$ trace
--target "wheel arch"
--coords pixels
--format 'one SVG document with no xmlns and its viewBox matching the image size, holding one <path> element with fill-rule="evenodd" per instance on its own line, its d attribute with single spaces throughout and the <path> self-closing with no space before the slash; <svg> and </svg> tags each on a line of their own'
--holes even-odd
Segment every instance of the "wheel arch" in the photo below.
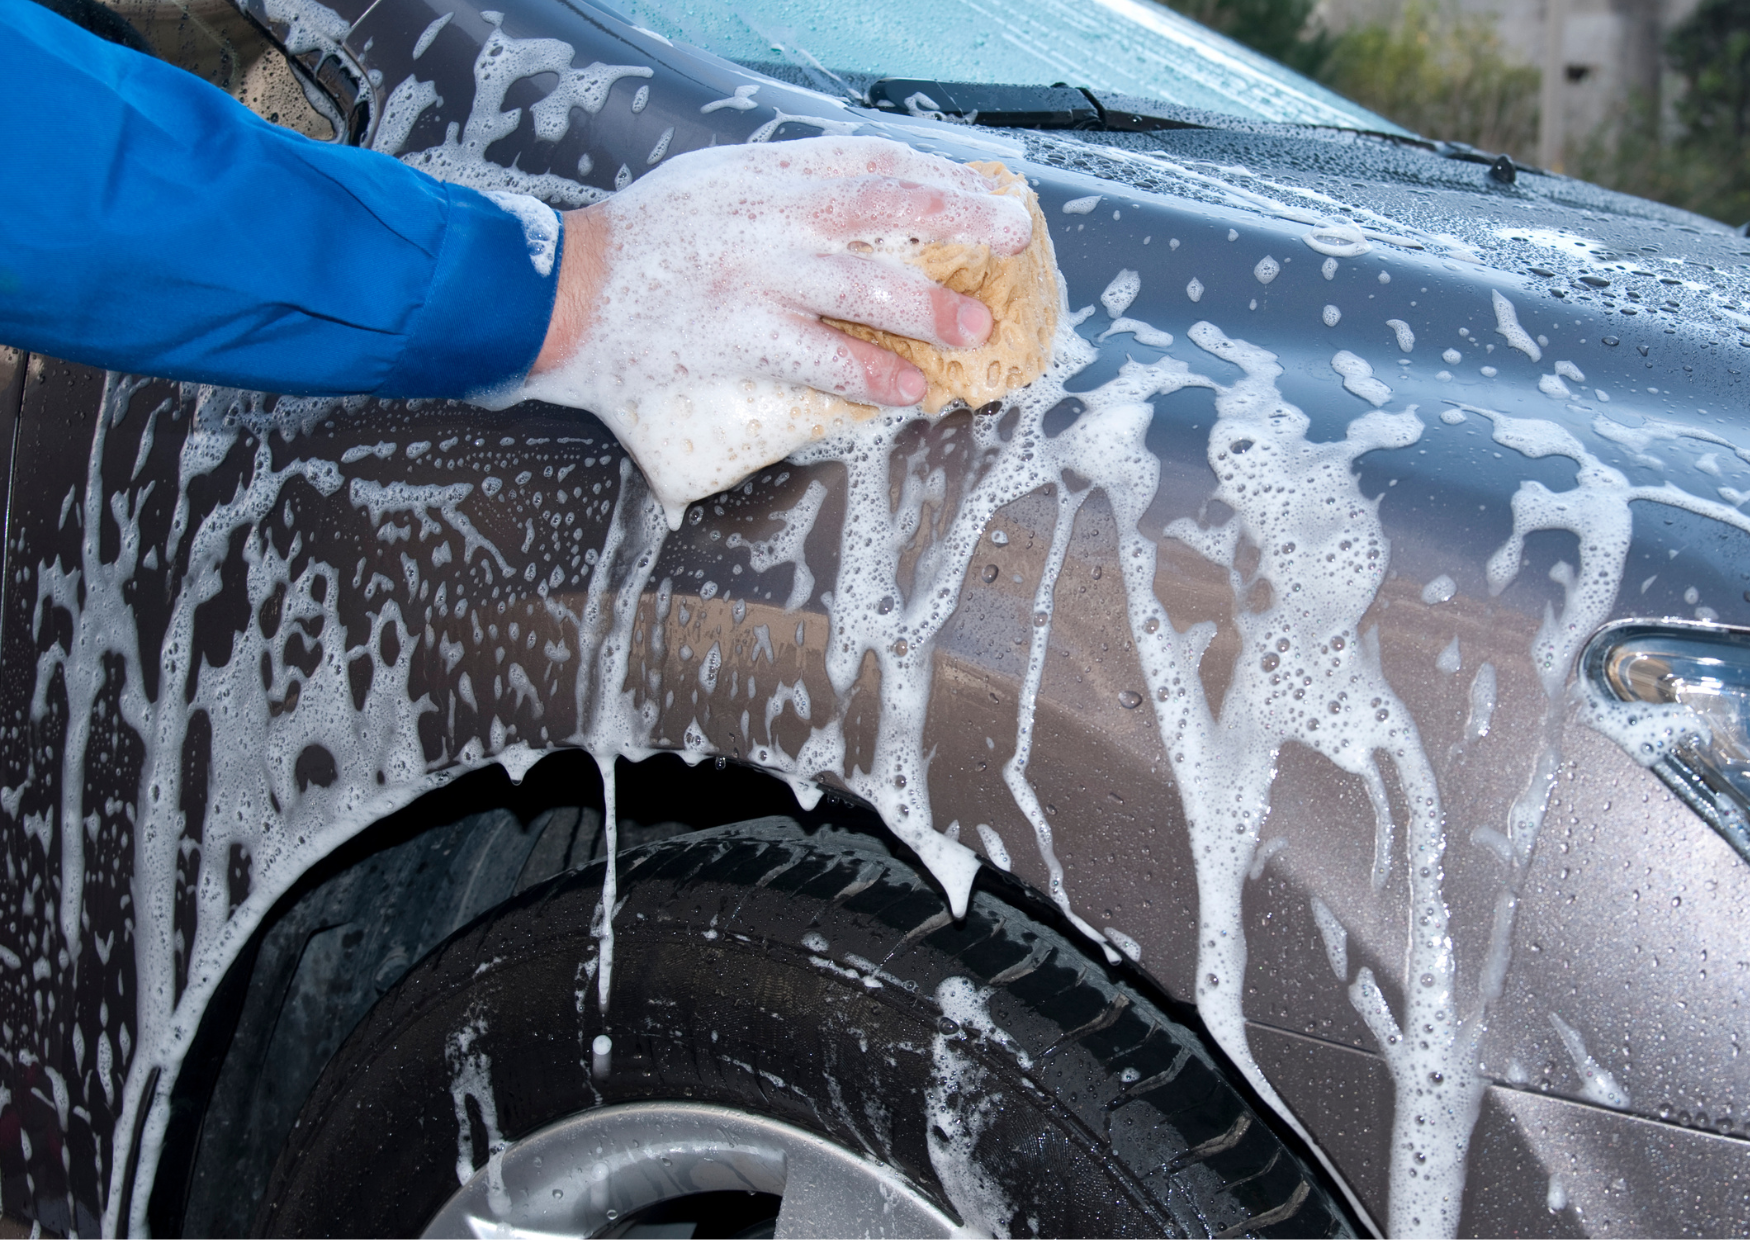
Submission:
<svg viewBox="0 0 1750 1240">
<path fill-rule="evenodd" d="M 602 779 L 594 761 L 582 751 L 560 750 L 546 756 L 516 782 L 497 764 L 469 773 L 365 828 L 304 873 L 250 936 L 206 1008 L 175 1086 L 146 1216 L 154 1234 L 238 1234 L 249 1229 L 286 1133 L 329 1058 L 387 989 L 430 951 L 537 883 L 601 856 Z M 640 763 L 621 762 L 615 775 L 622 848 L 754 818 L 778 816 L 794 819 L 811 833 L 826 827 L 849 832 L 904 861 L 934 886 L 927 870 L 860 797 L 830 788 L 809 811 L 798 807 L 790 783 L 749 763 L 723 758 L 688 764 L 676 753 L 660 753 Z M 1311 1152 L 1276 1118 L 1204 1029 L 1194 1006 L 1175 998 L 1128 958 L 1113 967 L 1044 893 L 1012 874 L 984 865 L 976 886 L 1082 947 L 1091 965 L 1112 969 L 1194 1033 L 1244 1100 L 1308 1166 L 1317 1166 Z"/>
</svg>

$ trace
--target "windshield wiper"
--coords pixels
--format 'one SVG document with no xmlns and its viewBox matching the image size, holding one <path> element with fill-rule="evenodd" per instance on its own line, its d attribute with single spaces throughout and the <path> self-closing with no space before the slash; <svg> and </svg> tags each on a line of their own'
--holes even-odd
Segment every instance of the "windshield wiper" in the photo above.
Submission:
<svg viewBox="0 0 1750 1240">
<path fill-rule="evenodd" d="M 1008 85 L 887 77 L 870 83 L 864 103 L 878 110 L 936 119 L 950 119 L 989 127 L 1146 133 L 1170 130 L 1217 130 L 1304 139 L 1310 131 L 1380 138 L 1396 145 L 1417 147 L 1448 159 L 1487 165 L 1489 178 L 1501 185 L 1513 185 L 1519 172 L 1543 173 L 1541 169 L 1459 143 L 1430 141 L 1420 137 L 1317 125 L 1253 120 L 1153 99 L 1073 87 L 1061 82 L 1048 86 Z"/>
<path fill-rule="evenodd" d="M 876 109 L 926 117 L 951 117 L 971 123 L 996 127 L 1073 129 L 1102 127 L 1099 109 L 1085 92 L 1060 83 L 1052 86 L 1000 85 L 889 77 L 872 83 L 868 89 L 868 104 Z"/>
</svg>

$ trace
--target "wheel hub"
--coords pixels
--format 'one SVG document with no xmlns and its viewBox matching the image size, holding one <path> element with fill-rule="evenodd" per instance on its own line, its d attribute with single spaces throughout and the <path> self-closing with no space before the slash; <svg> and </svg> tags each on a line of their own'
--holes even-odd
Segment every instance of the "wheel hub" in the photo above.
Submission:
<svg viewBox="0 0 1750 1240">
<path fill-rule="evenodd" d="M 747 1192 L 781 1196 L 774 1234 L 778 1237 L 838 1235 L 945 1237 L 961 1234 L 955 1222 L 892 1169 L 799 1128 L 748 1112 L 691 1102 L 644 1102 L 607 1107 L 567 1118 L 505 1148 L 465 1183 L 424 1229 L 426 1237 L 599 1236 L 616 1234 L 636 1215 L 662 1203 L 706 1193 Z"/>
</svg>

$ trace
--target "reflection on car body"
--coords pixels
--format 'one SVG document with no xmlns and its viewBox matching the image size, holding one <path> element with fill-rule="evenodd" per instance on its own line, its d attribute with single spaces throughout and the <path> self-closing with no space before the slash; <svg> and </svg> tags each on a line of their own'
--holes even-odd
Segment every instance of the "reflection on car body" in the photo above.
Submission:
<svg viewBox="0 0 1750 1240">
<path fill-rule="evenodd" d="M 271 398 L 16 358 L 5 596 L 7 885 L 17 917 L 0 934 L 7 1080 L 0 1176 L 6 1213 L 60 1230 L 143 1230 L 164 1190 L 159 1156 L 189 1144 L 177 1108 L 217 995 L 248 980 L 264 920 L 342 844 L 469 772 L 498 765 L 519 783 L 550 750 L 584 748 L 601 764 L 612 823 L 615 761 L 666 751 L 769 771 L 811 809 L 825 788 L 871 805 L 963 913 L 983 858 L 1041 891 L 1101 956 L 1195 1005 L 1232 1071 L 1322 1162 L 1363 1223 L 1394 1231 L 1742 1231 L 1750 1225 L 1741 1067 L 1750 871 L 1741 855 L 1743 716 L 1581 652 L 1612 621 L 1650 644 L 1711 640 L 1739 686 L 1749 599 L 1746 241 L 1709 222 L 1534 171 L 1445 155 L 1283 74 L 1249 106 L 1207 84 L 1183 102 L 1135 97 L 1136 78 L 1089 82 L 1088 113 L 1131 120 L 1094 130 L 995 128 L 911 90 L 899 109 L 860 106 L 877 79 L 951 80 L 953 64 L 890 64 L 861 76 L 735 16 L 796 62 L 746 69 L 670 39 L 754 61 L 723 29 L 693 30 L 656 2 L 628 13 L 523 0 L 497 11 L 263 0 L 249 8 L 344 135 L 459 182 L 584 206 L 678 153 L 711 144 L 858 132 L 1025 170 L 1045 207 L 1069 299 L 1052 370 L 1004 406 L 926 421 L 893 411 L 693 507 L 673 534 L 625 452 L 592 418 L 532 403 L 496 415 L 453 404 Z M 1230 53 L 1205 33 L 1193 66 Z"/>
</svg>

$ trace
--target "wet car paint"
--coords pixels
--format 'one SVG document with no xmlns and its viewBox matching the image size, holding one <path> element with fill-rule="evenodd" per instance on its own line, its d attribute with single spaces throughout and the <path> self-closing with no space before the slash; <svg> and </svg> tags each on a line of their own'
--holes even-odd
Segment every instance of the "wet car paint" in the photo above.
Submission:
<svg viewBox="0 0 1750 1240">
<path fill-rule="evenodd" d="M 1507 891 L 1512 951 L 1477 1057 L 1485 1076 L 1459 1227 L 1467 1231 L 1731 1231 L 1750 1226 L 1742 1142 L 1746 865 L 1651 774 L 1540 688 L 1531 652 L 1546 606 L 1565 617 L 1570 598 L 1550 571 L 1577 558 L 1571 534 L 1533 533 L 1512 583 L 1492 596 L 1486 565 L 1513 530 L 1510 499 L 1524 481 L 1573 488 L 1575 461 L 1517 452 L 1479 409 L 1555 424 L 1634 484 L 1728 504 L 1744 477 L 1743 240 L 1643 206 L 1614 219 L 1569 186 L 1490 188 L 1483 168 L 1396 150 L 1320 160 L 1265 136 L 1246 139 L 1280 168 L 1211 164 L 1205 135 L 1180 136 L 1181 151 L 872 118 L 580 11 L 531 4 L 455 15 L 424 41 L 437 12 L 380 8 L 347 39 L 369 98 L 393 99 L 386 83 L 438 83 L 399 147 L 576 206 L 673 154 L 712 142 L 813 135 L 809 115 L 967 157 L 1028 157 L 1046 212 L 1085 340 L 1115 326 L 1100 297 L 1124 269 L 1141 273 L 1124 317 L 1175 337 L 1165 348 L 1116 332 L 1068 390 L 1091 394 L 1133 360 L 1173 359 L 1223 385 L 1238 372 L 1190 339 L 1199 320 L 1280 357 L 1279 393 L 1308 415 L 1307 441 L 1332 444 L 1372 408 L 1331 364 L 1344 349 L 1368 363 L 1389 413 L 1417 407 L 1415 442 L 1359 457 L 1359 485 L 1389 537 L 1389 574 L 1365 610 L 1384 676 L 1413 719 L 1446 808 L 1445 882 L 1461 996 L 1471 1004 Z M 0 1150 L 6 1212 L 57 1227 L 138 1226 L 172 1077 L 216 982 L 272 901 L 327 850 L 457 773 L 497 761 L 520 772 L 550 746 L 667 748 L 743 759 L 807 784 L 796 756 L 829 718 L 843 719 L 842 780 L 873 769 L 882 724 L 873 674 L 841 696 L 826 672 L 848 482 L 839 464 L 778 465 L 705 505 L 673 536 L 641 518 L 642 483 L 595 420 L 559 409 L 282 401 L 124 380 L 34 357 L 24 365 L 5 581 L 7 883 L 17 909 L 0 978 L 17 1140 Z M 1250 1051 L 1377 1222 L 1388 1219 L 1394 1084 L 1347 987 L 1365 965 L 1395 1012 L 1405 1010 L 1408 887 L 1372 888 L 1374 810 L 1365 781 L 1293 743 L 1280 749 L 1243 912 Z M 1083 502 L 1056 577 L 1028 770 L 1075 914 L 1136 943 L 1142 966 L 1176 996 L 1197 992 L 1199 901 L 1186 812 L 1130 629 L 1112 503 L 1098 490 Z M 935 647 L 922 735 L 929 815 L 976 847 L 981 822 L 998 834 L 1017 874 L 1045 891 L 1053 877 L 1004 778 L 1060 496 L 1041 487 L 1002 505 L 970 556 Z M 1215 528 L 1211 390 L 1193 385 L 1154 398 L 1145 441 L 1162 474 L 1137 528 L 1159 553 L 1153 589 L 1175 629 L 1215 623 L 1198 669 L 1206 701 L 1220 705 L 1237 675 L 1238 615 L 1272 605 L 1241 555 L 1231 570 L 1164 532 L 1177 519 Z M 1640 495 L 1626 568 L 1603 618 L 1699 614 L 1745 624 L 1750 567 L 1741 526 Z M 897 558 L 904 583 L 966 484 L 976 414 L 898 432 L 891 499 L 930 528 Z M 515 77 L 484 107 L 482 47 L 539 35 L 573 45 L 554 62 L 651 70 L 578 77 L 579 106 L 557 144 L 535 137 L 546 78 Z M 1343 169 L 1378 238 L 1327 275 L 1305 214 Z M 1490 844 L 1546 753 L 1557 753 L 1535 850 L 1510 884 Z M 1496 253 L 1442 225 L 1485 204 L 1502 221 L 1535 215 L 1549 245 L 1504 241 Z M 1506 298 L 1542 356 L 1510 347 L 1492 293 Z M 1610 1073 L 1614 1094 L 1581 1074 L 1561 1025 Z M 1477 671 L 1488 663 L 1497 688 L 1485 735 L 1477 735 Z M 1075 421 L 1073 405 L 1043 419 L 1051 437 Z M 1680 292 L 1675 313 L 1650 305 L 1653 287 Z"/>
</svg>

